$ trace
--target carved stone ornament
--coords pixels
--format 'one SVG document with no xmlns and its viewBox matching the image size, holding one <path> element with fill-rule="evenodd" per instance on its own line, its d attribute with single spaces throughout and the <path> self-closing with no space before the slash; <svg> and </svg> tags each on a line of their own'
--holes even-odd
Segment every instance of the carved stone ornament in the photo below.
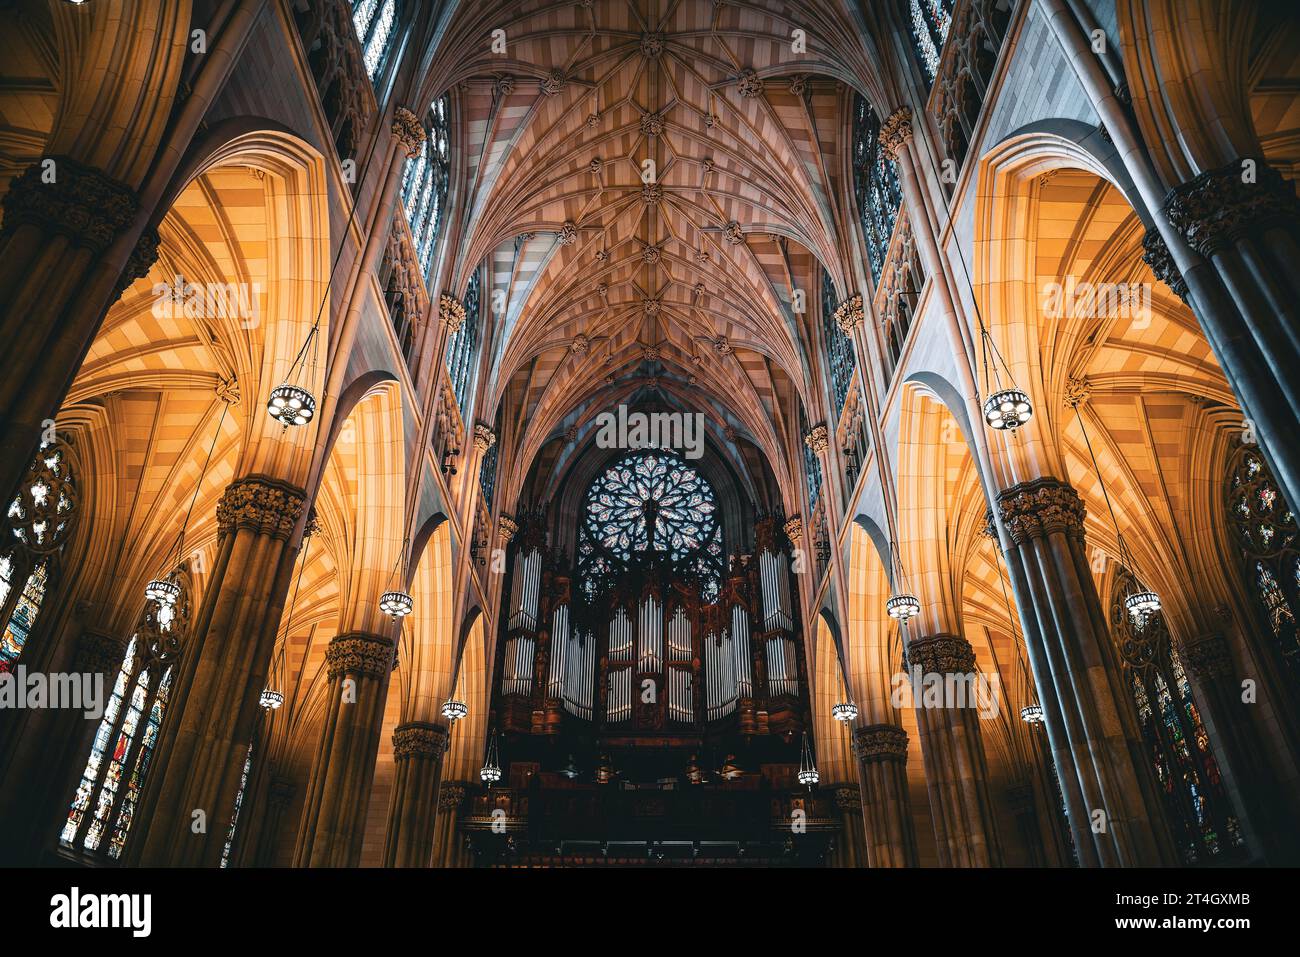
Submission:
<svg viewBox="0 0 1300 957">
<path fill-rule="evenodd" d="M 395 646 L 392 640 L 380 636 L 364 633 L 350 633 L 337 636 L 331 640 L 326 649 L 325 657 L 328 677 L 332 679 L 348 676 L 382 678 L 389 673 L 392 667 Z"/>
<path fill-rule="evenodd" d="M 805 443 L 815 454 L 820 455 L 825 453 L 829 446 L 829 435 L 827 426 L 823 425 L 817 425 L 805 437 Z"/>
<path fill-rule="evenodd" d="M 908 106 L 902 106 L 889 115 L 882 124 L 879 135 L 879 142 L 889 159 L 896 159 L 900 151 L 905 148 L 907 143 L 911 141 L 913 135 L 912 124 L 912 111 Z"/>
<path fill-rule="evenodd" d="M 494 77 L 493 86 L 493 90 L 494 96 L 499 98 L 511 95 L 514 91 L 515 87 L 515 82 L 513 77 L 508 75 L 498 75 Z"/>
<path fill-rule="evenodd" d="M 568 79 L 563 71 L 558 69 L 552 71 L 544 78 L 540 82 L 540 90 L 542 94 L 549 96 L 554 96 L 560 94 L 564 89 L 567 84 Z"/>
<path fill-rule="evenodd" d="M 793 76 L 789 82 L 789 89 L 791 94 L 797 97 L 802 98 L 808 93 L 808 76 L 804 74 Z"/>
<path fill-rule="evenodd" d="M 1166 243 L 1158 230 L 1151 228 L 1146 231 L 1143 241 L 1143 260 L 1151 269 L 1154 275 L 1182 299 L 1186 302 L 1188 295 L 1188 287 L 1176 265 Z"/>
<path fill-rule="evenodd" d="M 644 360 L 650 362 L 658 361 L 661 357 L 660 351 L 656 346 L 648 345 L 643 347 L 642 354 Z"/>
<path fill-rule="evenodd" d="M 855 326 L 861 325 L 865 319 L 863 299 L 860 294 L 854 294 L 839 304 L 833 315 L 834 322 L 845 335 L 851 337 Z"/>
<path fill-rule="evenodd" d="M 1295 223 L 1300 217 L 1300 205 L 1293 188 L 1280 174 L 1261 159 L 1254 159 L 1255 182 L 1243 182 L 1245 159 L 1206 172 L 1171 190 L 1163 206 L 1169 221 L 1196 251 L 1208 258 L 1248 234 L 1259 236 L 1277 223 Z"/>
<path fill-rule="evenodd" d="M 397 107 L 394 113 L 394 119 L 391 130 L 394 136 L 401 144 L 408 158 L 414 158 L 418 156 L 425 141 L 426 134 L 423 126 L 416 113 L 405 107 Z"/>
<path fill-rule="evenodd" d="M 134 190 L 97 169 L 64 156 L 50 156 L 36 162 L 11 181 L 3 200 L 3 224 L 0 228 L 0 238 L 10 236 L 20 225 L 30 225 L 45 233 L 56 233 L 64 236 L 77 245 L 101 254 L 134 220 L 139 207 L 138 196 Z"/>
<path fill-rule="evenodd" d="M 79 672 L 113 675 L 120 666 L 127 647 L 127 641 L 117 636 L 92 629 L 86 629 L 78 638 L 76 653 L 76 667 Z"/>
<path fill-rule="evenodd" d="M 715 351 L 719 356 L 724 357 L 731 356 L 734 350 L 728 341 L 725 336 L 719 335 L 713 342 L 713 346 Z"/>
<path fill-rule="evenodd" d="M 836 787 L 834 794 L 835 803 L 838 810 L 844 814 L 861 812 L 861 797 L 859 788 L 847 785 L 841 785 Z"/>
<path fill-rule="evenodd" d="M 229 379 L 220 379 L 215 387 L 215 393 L 218 398 L 230 405 L 234 405 L 239 403 L 241 395 L 237 379 L 233 376 Z"/>
<path fill-rule="evenodd" d="M 923 674 L 968 674 L 976 670 L 976 659 L 970 642 L 957 635 L 939 634 L 932 636 L 911 640 L 906 650 L 906 660 L 909 668 L 919 667 Z"/>
<path fill-rule="evenodd" d="M 1087 403 L 1091 395 L 1091 386 L 1086 377 L 1075 378 L 1071 377 L 1067 379 L 1065 390 L 1065 404 L 1072 409 Z"/>
<path fill-rule="evenodd" d="M 440 296 L 439 307 L 439 318 L 447 327 L 450 334 L 454 334 L 465 321 L 466 313 L 463 304 L 453 296 L 444 293 Z"/>
<path fill-rule="evenodd" d="M 466 785 L 461 782 L 445 782 L 439 787 L 438 808 L 441 812 L 452 811 L 458 808 L 465 798 L 467 791 Z"/>
<path fill-rule="evenodd" d="M 659 33 L 646 32 L 641 35 L 640 42 L 640 52 L 642 56 L 648 59 L 658 58 L 663 53 L 664 47 L 664 36 Z"/>
<path fill-rule="evenodd" d="M 485 452 L 495 444 L 496 440 L 495 433 L 487 426 L 480 424 L 476 424 L 474 428 L 473 440 L 476 450 L 481 453 Z"/>
<path fill-rule="evenodd" d="M 763 94 L 764 83 L 755 70 L 746 68 L 737 79 L 737 88 L 740 95 L 746 98 L 755 98 Z"/>
<path fill-rule="evenodd" d="M 558 235 L 558 240 L 561 246 L 571 246 L 576 242 L 578 233 L 576 224 L 571 221 L 567 221 L 562 224 L 561 229 Z"/>
<path fill-rule="evenodd" d="M 598 157 L 593 157 L 589 162 L 589 170 L 594 174 L 600 173 L 603 167 L 603 161 Z"/>
<path fill-rule="evenodd" d="M 283 482 L 259 476 L 250 476 L 228 485 L 217 507 L 217 519 L 219 531 L 223 535 L 242 529 L 287 542 L 307 500 L 303 491 Z"/>
<path fill-rule="evenodd" d="M 663 134 L 665 127 L 665 120 L 659 113 L 651 112 L 643 112 L 640 117 L 639 127 L 642 134 L 649 136 L 657 136 Z"/>
<path fill-rule="evenodd" d="M 657 297 L 645 297 L 642 301 L 642 306 L 644 314 L 649 317 L 657 316 L 661 308 L 661 300 Z"/>
<path fill-rule="evenodd" d="M 783 529 L 788 538 L 797 545 L 803 534 L 803 526 L 801 517 L 795 515 L 784 523 Z"/>
<path fill-rule="evenodd" d="M 437 759 L 445 753 L 449 740 L 448 730 L 440 725 L 417 722 L 410 722 L 396 726 L 393 735 L 394 759 L 401 760 L 416 756 Z"/>
<path fill-rule="evenodd" d="M 499 533 L 503 543 L 508 544 L 513 538 L 518 531 L 518 525 L 514 519 L 510 516 L 502 513 L 499 517 Z"/>
<path fill-rule="evenodd" d="M 1210 633 L 1186 643 L 1182 647 L 1183 659 L 1194 676 L 1198 678 L 1209 678 L 1230 677 L 1234 670 L 1232 656 L 1226 639 L 1222 634 Z"/>
<path fill-rule="evenodd" d="M 741 227 L 737 221 L 733 220 L 726 223 L 723 229 L 723 234 L 726 242 L 732 245 L 739 245 L 745 243 L 745 237 Z"/>
<path fill-rule="evenodd" d="M 642 261 L 647 265 L 656 265 L 661 261 L 662 253 L 658 245 L 646 245 L 642 251 Z"/>
<path fill-rule="evenodd" d="M 663 191 L 661 186 L 656 183 L 651 183 L 642 185 L 641 194 L 641 199 L 643 204 L 649 206 L 661 203 L 663 199 Z"/>
<path fill-rule="evenodd" d="M 582 356 L 587 354 L 590 349 L 590 339 L 584 334 L 579 333 L 575 336 L 570 345 L 570 352 L 575 355 Z"/>
<path fill-rule="evenodd" d="M 859 728 L 854 733 L 854 751 L 859 761 L 866 764 L 887 761 L 906 762 L 908 749 L 908 735 L 904 729 L 895 725 L 881 724 Z"/>
<path fill-rule="evenodd" d="M 1053 478 L 1046 477 L 1019 484 L 1000 492 L 997 501 L 1001 523 L 1015 545 L 1057 532 L 1064 532 L 1067 536 L 1083 540 L 1086 509 L 1077 493 L 1072 487 Z"/>
<path fill-rule="evenodd" d="M 122 292 L 137 280 L 145 276 L 157 261 L 159 253 L 160 237 L 156 229 L 146 228 L 137 241 L 131 252 L 115 286 L 115 296 L 120 296 Z"/>
</svg>

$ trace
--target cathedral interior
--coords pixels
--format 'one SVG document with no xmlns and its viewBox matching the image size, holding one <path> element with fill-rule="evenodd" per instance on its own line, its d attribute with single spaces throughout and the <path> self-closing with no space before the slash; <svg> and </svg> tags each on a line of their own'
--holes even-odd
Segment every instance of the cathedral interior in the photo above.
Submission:
<svg viewBox="0 0 1300 957">
<path fill-rule="evenodd" d="M 2 0 L 0 16 L 0 864 L 44 868 L 1212 868 L 1300 863 L 1300 262 L 1300 6 L 1264 0 Z"/>
</svg>

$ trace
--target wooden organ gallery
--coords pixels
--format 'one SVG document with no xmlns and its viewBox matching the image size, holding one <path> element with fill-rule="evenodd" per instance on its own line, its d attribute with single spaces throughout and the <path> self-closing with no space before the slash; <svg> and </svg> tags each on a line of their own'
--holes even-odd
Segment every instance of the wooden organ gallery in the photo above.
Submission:
<svg viewBox="0 0 1300 957">
<path fill-rule="evenodd" d="M 735 516 L 740 541 L 726 542 L 714 492 L 687 460 L 672 452 L 654 450 L 616 455 L 583 501 L 575 557 L 550 543 L 555 518 L 543 508 L 522 512 L 509 548 L 509 580 L 489 722 L 498 736 L 503 789 L 481 795 L 466 825 L 477 853 L 489 861 L 507 851 L 511 861 L 610 854 L 609 845 L 651 849 L 650 854 L 791 863 L 824 859 L 832 827 L 817 827 L 818 799 L 797 784 L 805 734 L 811 727 L 805 657 L 790 543 L 779 515 L 750 514 L 748 525 Z M 509 807 L 514 824 L 504 839 L 494 841 L 488 823 L 495 806 Z M 796 807 L 815 819 L 810 838 L 791 841 L 790 812 Z"/>
</svg>

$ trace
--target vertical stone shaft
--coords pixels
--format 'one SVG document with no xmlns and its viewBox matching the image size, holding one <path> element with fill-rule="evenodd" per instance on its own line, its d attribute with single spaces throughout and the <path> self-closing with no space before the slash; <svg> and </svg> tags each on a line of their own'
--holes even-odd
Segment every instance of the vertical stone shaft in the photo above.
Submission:
<svg viewBox="0 0 1300 957">
<path fill-rule="evenodd" d="M 854 733 L 854 746 L 860 769 L 862 810 L 865 834 L 866 863 L 871 867 L 914 867 L 919 863 L 912 817 L 906 770 L 908 736 L 903 728 L 888 724 L 861 727 Z"/>
<path fill-rule="evenodd" d="M 393 737 L 396 778 L 388 816 L 384 853 L 384 867 L 431 867 L 435 835 L 435 819 L 437 814 L 439 782 L 443 759 L 448 743 L 448 730 L 442 726 L 421 722 L 408 722 L 395 728 Z"/>
</svg>

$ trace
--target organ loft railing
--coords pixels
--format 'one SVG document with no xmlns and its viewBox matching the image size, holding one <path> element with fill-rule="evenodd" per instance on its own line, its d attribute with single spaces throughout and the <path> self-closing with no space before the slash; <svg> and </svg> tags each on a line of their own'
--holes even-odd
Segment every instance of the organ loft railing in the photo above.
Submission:
<svg viewBox="0 0 1300 957">
<path fill-rule="evenodd" d="M 374 92 L 364 64 L 362 51 L 353 23 L 351 5 L 345 0 L 299 0 L 294 5 L 295 20 L 338 155 L 341 159 L 358 161 L 358 140 L 377 108 Z"/>
<path fill-rule="evenodd" d="M 957 0 L 952 15 L 951 24 L 929 100 L 929 110 L 938 125 L 945 159 L 951 158 L 959 170 L 964 162 L 1018 0 Z"/>
</svg>

